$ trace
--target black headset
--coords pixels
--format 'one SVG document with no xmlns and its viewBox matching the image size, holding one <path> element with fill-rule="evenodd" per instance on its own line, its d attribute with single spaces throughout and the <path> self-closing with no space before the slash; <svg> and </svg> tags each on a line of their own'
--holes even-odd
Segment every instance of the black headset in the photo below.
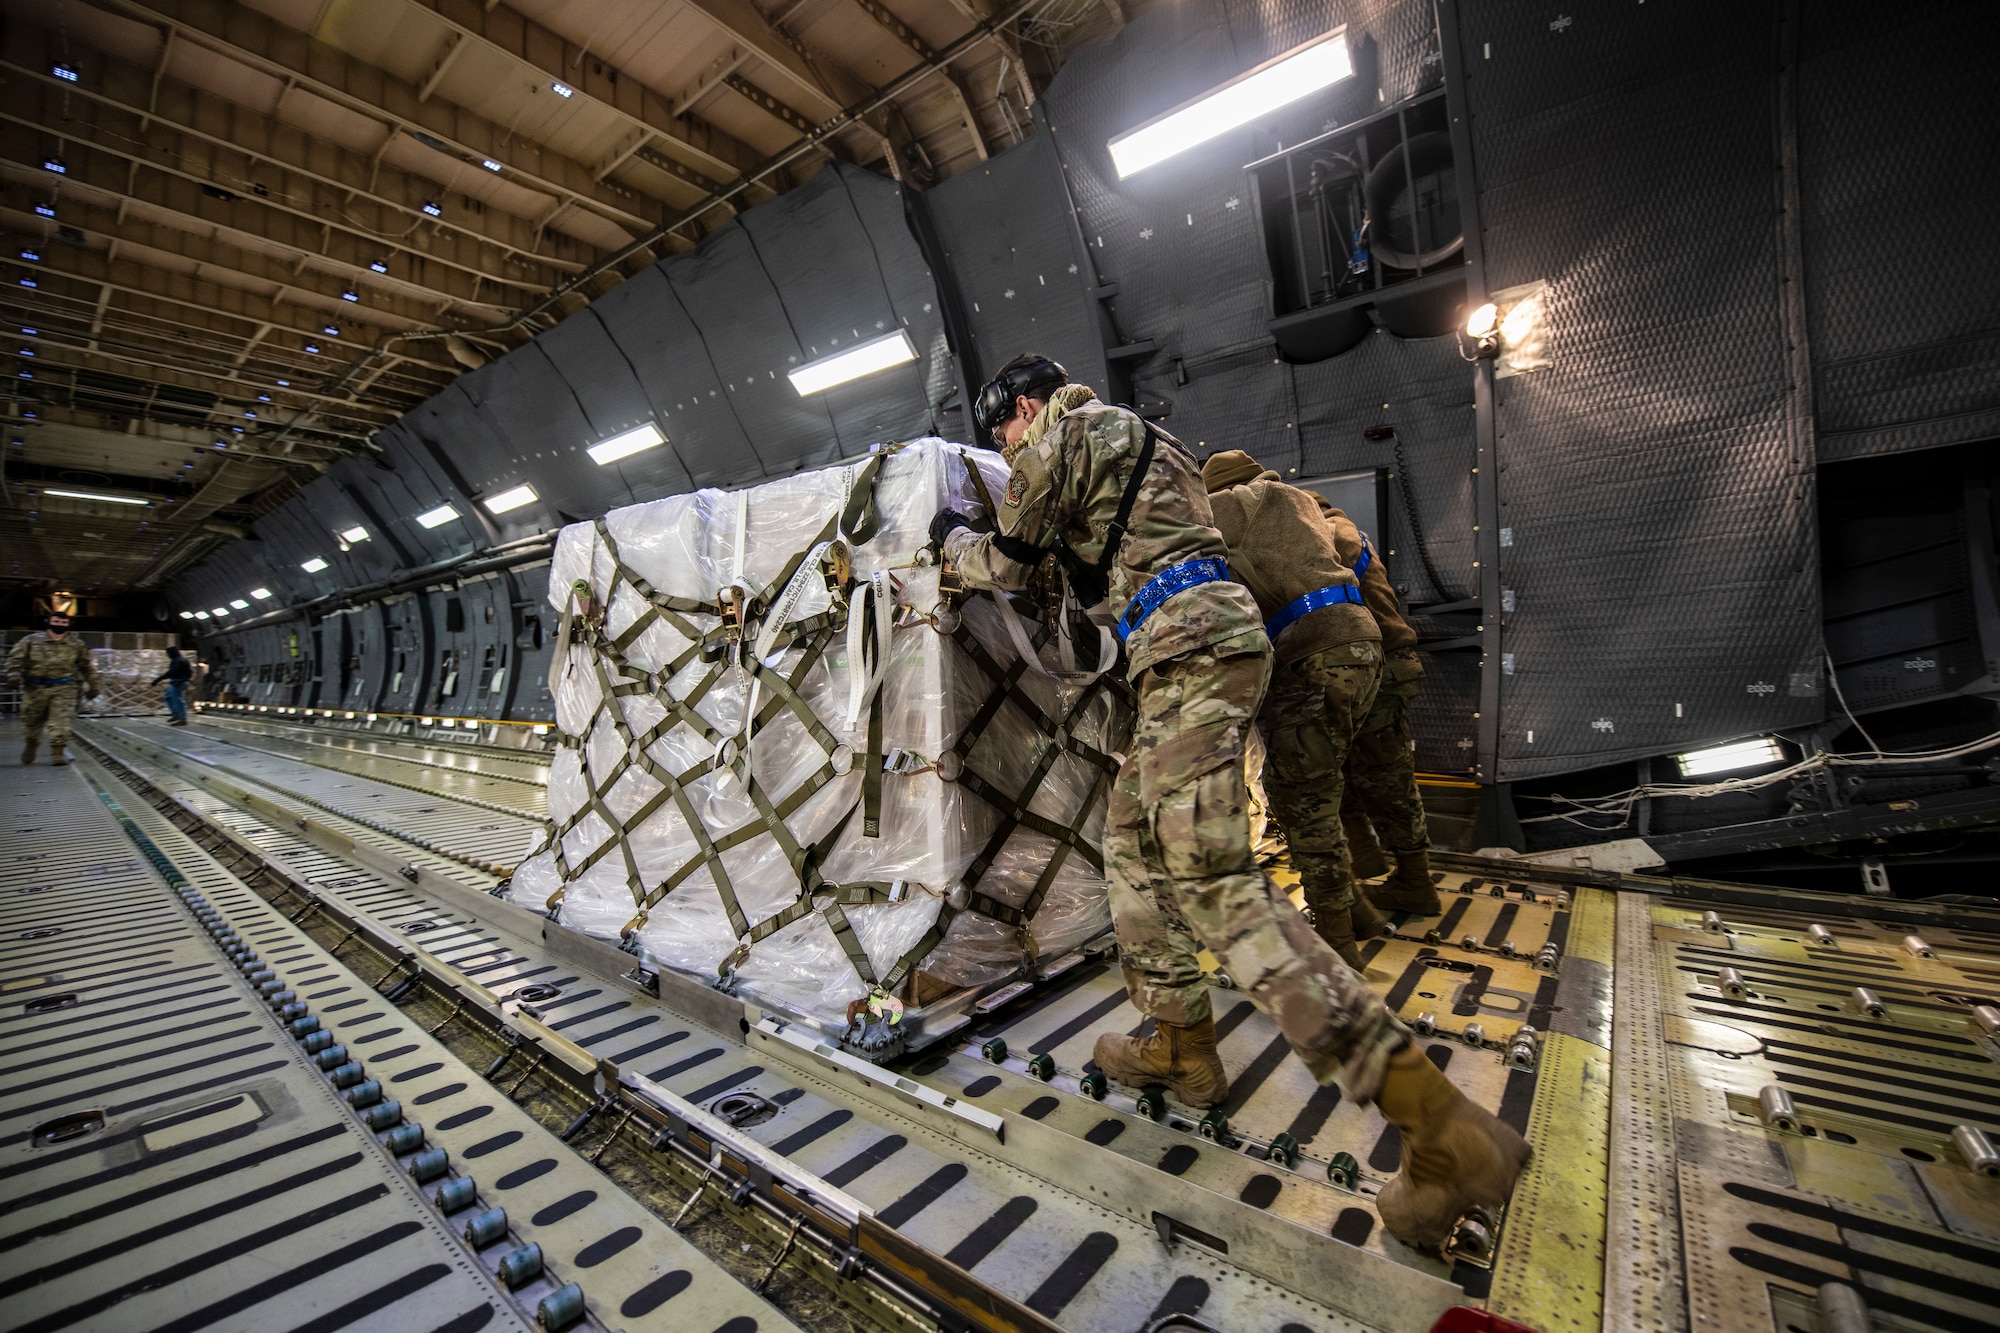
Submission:
<svg viewBox="0 0 2000 1333">
<path fill-rule="evenodd" d="M 1038 396 L 1037 391 L 1061 386 L 1070 382 L 1067 372 L 1059 363 L 1043 358 L 1003 373 L 981 388 L 973 405 L 973 422 L 981 434 L 990 438 L 1012 413 L 1017 398 Z"/>
</svg>

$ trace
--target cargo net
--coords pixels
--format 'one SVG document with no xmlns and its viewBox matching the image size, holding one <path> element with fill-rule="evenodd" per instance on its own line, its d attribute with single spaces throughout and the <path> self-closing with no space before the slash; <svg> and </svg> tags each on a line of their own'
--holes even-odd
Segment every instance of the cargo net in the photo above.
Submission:
<svg viewBox="0 0 2000 1333">
<path fill-rule="evenodd" d="M 168 659 L 163 648 L 92 648 L 92 655 L 100 679 L 100 692 L 95 700 L 80 700 L 78 711 L 83 714 L 97 716 L 142 716 L 165 713 L 164 684 L 153 684 L 154 679 L 167 670 Z"/>
<path fill-rule="evenodd" d="M 1109 929 L 1100 850 L 1105 804 L 1132 715 L 1107 634 L 1064 601 L 1060 583 L 1025 598 L 956 595 L 926 548 L 929 519 L 943 505 L 984 513 L 1008 474 L 998 455 L 928 439 L 880 449 L 866 460 L 734 492 L 703 491 L 622 509 L 562 531 L 552 563 L 549 596 L 562 615 L 551 675 L 560 744 L 551 762 L 548 839 L 515 870 L 507 895 L 593 936 L 618 940 L 650 970 L 686 973 L 814 1023 L 874 1059 L 895 1055 L 927 1005 L 1034 970 L 1036 959 L 1070 950 Z"/>
</svg>

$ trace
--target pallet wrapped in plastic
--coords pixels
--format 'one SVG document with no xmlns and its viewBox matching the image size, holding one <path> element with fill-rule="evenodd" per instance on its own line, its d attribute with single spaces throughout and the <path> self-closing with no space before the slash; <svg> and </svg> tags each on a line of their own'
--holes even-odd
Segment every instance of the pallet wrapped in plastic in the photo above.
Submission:
<svg viewBox="0 0 2000 1333">
<path fill-rule="evenodd" d="M 819 1026 L 867 1054 L 890 1054 L 980 993 L 1109 931 L 1099 845 L 1107 796 L 1131 715 L 1100 630 L 1071 616 L 985 595 L 944 595 L 926 542 L 930 518 L 943 505 L 979 514 L 1008 477 L 997 454 L 927 439 L 879 450 L 867 459 L 731 492 L 705 490 L 621 509 L 561 532 L 548 586 L 563 623 L 550 675 L 561 742 L 549 776 L 550 841 L 515 871 L 510 896 L 592 936 L 622 941 L 646 969 L 692 975 Z"/>
</svg>

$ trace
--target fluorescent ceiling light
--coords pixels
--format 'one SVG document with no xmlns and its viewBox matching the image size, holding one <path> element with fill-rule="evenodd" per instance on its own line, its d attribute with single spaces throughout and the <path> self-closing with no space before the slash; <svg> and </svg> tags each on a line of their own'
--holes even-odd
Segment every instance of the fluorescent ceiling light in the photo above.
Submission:
<svg viewBox="0 0 2000 1333">
<path fill-rule="evenodd" d="M 269 599 L 274 595 L 270 589 L 261 587 L 251 591 L 250 597 L 257 600 L 265 600 Z"/>
<path fill-rule="evenodd" d="M 210 618 L 210 613 L 203 611 L 198 611 L 194 613 L 194 618 L 198 620 L 206 620 Z"/>
<path fill-rule="evenodd" d="M 56 496 L 129 505 L 145 506 L 151 503 L 145 499 L 97 493 L 82 492 L 60 489 L 44 489 L 43 494 L 47 496 Z"/>
<path fill-rule="evenodd" d="M 231 599 L 230 606 L 234 609 L 248 609 L 250 604 L 247 600 L 241 599 Z"/>
<path fill-rule="evenodd" d="M 1768 737 L 1741 741 L 1678 755 L 1676 760 L 1684 777 L 1694 777 L 1739 770 L 1784 761 L 1784 752 L 1776 740 Z"/>
<path fill-rule="evenodd" d="M 301 564 L 301 568 L 307 572 L 315 573 L 328 569 L 328 562 L 321 558 L 315 557 Z"/>
<path fill-rule="evenodd" d="M 1353 71 L 1342 28 L 1326 37 L 1288 52 L 1200 97 L 1111 140 L 1107 146 L 1120 177 L 1125 178 L 1159 162 L 1241 126 L 1352 75 Z"/>
<path fill-rule="evenodd" d="M 217 607 L 212 609 L 211 614 L 216 617 L 225 617 L 230 613 L 227 607 Z"/>
<path fill-rule="evenodd" d="M 817 393 L 846 382 L 916 360 L 916 351 L 906 332 L 899 329 L 888 335 L 862 343 L 844 352 L 816 360 L 787 373 L 800 396 Z"/>
<path fill-rule="evenodd" d="M 365 527 L 358 525 L 341 531 L 337 534 L 341 540 L 350 544 L 354 544 L 362 541 L 369 540 L 369 534 Z"/>
<path fill-rule="evenodd" d="M 565 99 L 571 98 L 574 94 L 574 89 L 560 82 L 556 82 L 551 85 L 552 92 Z"/>
<path fill-rule="evenodd" d="M 188 611 L 181 611 L 179 614 L 181 619 L 195 619 L 195 613 Z"/>
<path fill-rule="evenodd" d="M 640 426 L 609 438 L 588 448 L 585 452 L 600 466 L 604 465 L 657 446 L 665 442 L 666 438 L 655 422 L 646 422 Z"/>
<path fill-rule="evenodd" d="M 458 511 L 448 503 L 416 516 L 416 521 L 426 529 L 434 528 L 459 517 Z"/>
<path fill-rule="evenodd" d="M 482 159 L 482 165 L 488 170 L 496 173 L 501 172 L 503 168 L 501 163 L 491 159 Z"/>
<path fill-rule="evenodd" d="M 487 498 L 481 502 L 492 513 L 496 515 L 510 511 L 536 501 L 539 497 L 531 485 L 521 484 Z"/>
</svg>

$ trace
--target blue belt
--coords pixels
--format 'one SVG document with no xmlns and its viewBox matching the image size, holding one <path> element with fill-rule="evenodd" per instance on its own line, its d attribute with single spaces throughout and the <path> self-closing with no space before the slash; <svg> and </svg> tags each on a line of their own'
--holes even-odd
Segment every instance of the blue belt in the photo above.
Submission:
<svg viewBox="0 0 2000 1333">
<path fill-rule="evenodd" d="M 1172 566 L 1153 576 L 1131 600 L 1115 627 L 1122 643 L 1138 629 L 1151 614 L 1172 597 L 1191 588 L 1213 581 L 1229 581 L 1231 577 L 1225 562 L 1219 558 L 1199 558 Z"/>
<path fill-rule="evenodd" d="M 1352 568 L 1358 583 L 1372 562 L 1374 553 L 1367 537 L 1363 533 L 1361 554 Z"/>
<path fill-rule="evenodd" d="M 75 678 L 73 677 L 53 678 L 25 677 L 26 683 L 31 686 L 42 687 L 72 683 Z"/>
<path fill-rule="evenodd" d="M 1363 597 L 1358 587 L 1340 585 L 1322 588 L 1303 595 L 1284 607 L 1266 623 L 1267 636 L 1273 641 L 1294 622 L 1312 612 L 1325 607 L 1344 603 L 1363 604 Z"/>
</svg>

